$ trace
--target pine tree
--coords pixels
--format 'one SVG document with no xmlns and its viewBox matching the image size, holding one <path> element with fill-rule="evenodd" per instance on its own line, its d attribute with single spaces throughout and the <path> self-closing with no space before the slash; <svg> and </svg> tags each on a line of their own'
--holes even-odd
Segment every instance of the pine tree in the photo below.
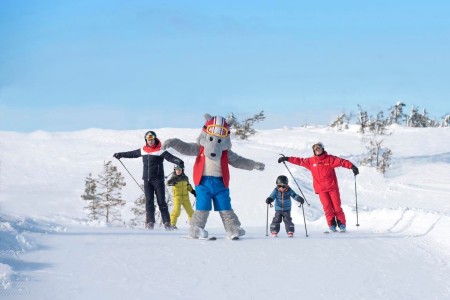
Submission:
<svg viewBox="0 0 450 300">
<path fill-rule="evenodd" d="M 359 111 L 358 115 L 358 119 L 357 124 L 361 125 L 360 126 L 359 132 L 363 134 L 366 132 L 366 129 L 369 125 L 369 119 L 367 111 L 363 111 L 361 106 L 359 104 L 358 107 Z"/>
<path fill-rule="evenodd" d="M 384 135 L 386 132 L 387 121 L 384 117 L 384 115 L 383 111 L 380 111 L 375 118 L 370 117 L 368 123 L 367 121 L 367 126 L 370 132 L 376 135 Z"/>
<path fill-rule="evenodd" d="M 413 106 L 410 114 L 408 118 L 407 125 L 409 127 L 436 127 L 439 125 L 436 121 L 429 118 L 427 112 L 424 108 L 423 113 L 420 113 L 418 107 Z"/>
<path fill-rule="evenodd" d="M 126 202 L 122 199 L 121 195 L 121 191 L 122 187 L 126 185 L 124 178 L 121 173 L 117 171 L 117 167 L 113 165 L 111 161 L 107 161 L 109 162 L 104 162 L 103 172 L 98 175 L 98 185 L 100 189 L 99 195 L 101 199 L 100 202 L 100 206 L 102 209 L 103 215 L 106 219 L 106 223 L 110 223 L 114 221 L 120 221 L 121 219 L 120 213 L 117 209 L 118 206 L 124 206 Z"/>
<path fill-rule="evenodd" d="M 441 127 L 450 127 L 450 114 L 448 114 L 442 118 Z"/>
<path fill-rule="evenodd" d="M 100 205 L 100 198 L 97 192 L 97 181 L 93 178 L 91 173 L 90 172 L 87 178 L 86 176 L 85 183 L 85 191 L 83 195 L 81 195 L 81 198 L 86 201 L 88 201 L 88 205 L 84 208 L 88 210 L 89 212 L 87 217 L 91 220 L 98 220 L 100 215 L 102 215 L 102 213 Z"/>
<path fill-rule="evenodd" d="M 341 113 L 328 127 L 335 128 L 339 131 L 341 131 L 348 128 L 349 117 L 344 113 Z"/>
<path fill-rule="evenodd" d="M 382 148 L 381 151 L 381 159 L 378 164 L 377 169 L 379 171 L 383 174 L 385 174 L 385 173 L 390 166 L 391 159 L 392 153 L 391 149 L 387 148 Z"/>
<path fill-rule="evenodd" d="M 232 118 L 234 121 L 232 125 L 232 129 L 234 130 L 234 134 L 242 139 L 248 139 L 249 136 L 253 135 L 257 132 L 256 131 L 253 127 L 255 123 L 260 122 L 261 122 L 265 119 L 264 112 L 265 111 L 261 111 L 260 113 L 253 116 L 254 117 L 248 118 L 246 119 L 242 122 L 237 121 L 232 112 L 229 118 Z"/>
<path fill-rule="evenodd" d="M 390 108 L 389 117 L 387 121 L 387 125 L 398 124 L 402 124 L 400 123 L 404 120 L 406 120 L 407 116 L 404 112 L 403 114 L 403 107 L 407 106 L 401 101 L 398 101 L 394 106 Z"/>
<path fill-rule="evenodd" d="M 366 166 L 376 167 L 378 171 L 384 174 L 390 166 L 390 162 L 392 153 L 391 149 L 387 148 L 382 148 L 381 145 L 383 142 L 383 140 L 377 140 L 374 138 L 369 140 L 368 145 L 365 146 L 368 151 L 368 156 L 361 161 L 361 165 Z"/>
</svg>

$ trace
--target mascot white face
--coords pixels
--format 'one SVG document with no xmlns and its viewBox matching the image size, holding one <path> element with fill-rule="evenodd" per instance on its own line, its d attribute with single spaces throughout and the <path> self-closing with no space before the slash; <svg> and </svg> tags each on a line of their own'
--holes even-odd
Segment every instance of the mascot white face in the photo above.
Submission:
<svg viewBox="0 0 450 300">
<path fill-rule="evenodd" d="M 220 116 L 212 116 L 208 114 L 205 114 L 206 123 L 205 124 L 200 135 L 197 139 L 198 144 L 204 147 L 204 153 L 206 157 L 212 160 L 220 160 L 222 155 L 223 151 L 231 149 L 230 128 L 234 121 L 233 119 L 226 119 Z"/>
</svg>

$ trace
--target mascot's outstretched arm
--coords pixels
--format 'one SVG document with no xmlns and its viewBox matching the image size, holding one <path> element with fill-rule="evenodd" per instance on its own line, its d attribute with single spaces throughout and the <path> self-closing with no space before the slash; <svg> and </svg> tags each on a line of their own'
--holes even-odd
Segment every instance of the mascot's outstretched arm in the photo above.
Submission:
<svg viewBox="0 0 450 300">
<path fill-rule="evenodd" d="M 196 143 L 188 143 L 184 142 L 177 138 L 172 138 L 174 139 L 169 139 L 164 142 L 162 148 L 163 149 L 173 148 L 181 154 L 189 156 L 197 156 L 200 150 L 200 146 Z"/>
<path fill-rule="evenodd" d="M 253 161 L 253 160 L 242 157 L 230 150 L 229 151 L 228 161 L 229 163 L 233 167 L 247 170 L 252 170 L 254 169 L 262 171 L 264 170 L 265 166 L 263 163 Z"/>
</svg>

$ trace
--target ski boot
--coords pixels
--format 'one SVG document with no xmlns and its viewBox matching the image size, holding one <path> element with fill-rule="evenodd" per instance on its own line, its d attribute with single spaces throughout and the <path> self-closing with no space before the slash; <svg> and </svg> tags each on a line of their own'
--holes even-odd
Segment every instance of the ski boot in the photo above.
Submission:
<svg viewBox="0 0 450 300">
<path fill-rule="evenodd" d="M 164 222 L 164 227 L 166 231 L 171 231 L 172 229 L 172 225 L 171 227 L 170 223 L 166 222 L 165 224 Z"/>
</svg>

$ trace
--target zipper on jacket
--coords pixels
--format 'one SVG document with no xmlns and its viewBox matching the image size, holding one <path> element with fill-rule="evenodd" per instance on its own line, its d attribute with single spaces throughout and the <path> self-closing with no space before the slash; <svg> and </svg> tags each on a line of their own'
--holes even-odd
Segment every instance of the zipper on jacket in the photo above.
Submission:
<svg viewBox="0 0 450 300">
<path fill-rule="evenodd" d="M 147 158 L 147 169 L 148 181 L 150 181 L 150 155 L 148 155 Z"/>
</svg>

